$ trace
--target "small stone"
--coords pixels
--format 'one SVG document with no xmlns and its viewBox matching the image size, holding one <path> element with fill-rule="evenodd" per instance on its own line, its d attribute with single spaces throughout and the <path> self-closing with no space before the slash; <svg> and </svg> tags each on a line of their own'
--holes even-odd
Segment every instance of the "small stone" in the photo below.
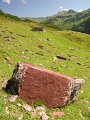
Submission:
<svg viewBox="0 0 90 120">
<path fill-rule="evenodd" d="M 90 112 L 90 107 L 88 107 L 88 112 Z"/>
<path fill-rule="evenodd" d="M 43 67 L 43 64 L 39 64 L 39 66 Z"/>
<path fill-rule="evenodd" d="M 9 114 L 9 111 L 7 106 L 6 105 L 5 110 L 6 114 Z"/>
<path fill-rule="evenodd" d="M 13 64 L 12 60 L 8 57 L 5 57 L 5 59 L 8 63 L 9 64 Z"/>
<path fill-rule="evenodd" d="M 7 95 L 4 95 L 3 98 L 5 102 L 7 99 Z"/>
<path fill-rule="evenodd" d="M 58 116 L 59 117 L 64 115 L 64 112 L 52 112 L 52 116 L 51 114 L 52 117 Z"/>
<path fill-rule="evenodd" d="M 82 64 L 78 62 L 77 64 L 80 65 Z"/>
<path fill-rule="evenodd" d="M 18 105 L 19 107 L 23 105 L 19 104 L 21 103 L 17 103 L 17 107 Z"/>
<path fill-rule="evenodd" d="M 15 102 L 18 96 L 19 95 L 12 95 L 9 99 L 10 102 Z"/>
<path fill-rule="evenodd" d="M 37 46 L 41 49 L 43 49 L 45 47 L 41 45 Z"/>
<path fill-rule="evenodd" d="M 22 116 L 18 117 L 18 120 L 22 120 L 23 116 L 21 115 Z"/>
<path fill-rule="evenodd" d="M 7 97 L 7 95 L 4 95 L 3 98 L 6 99 Z"/>
<path fill-rule="evenodd" d="M 41 116 L 44 115 L 42 114 L 46 112 L 44 107 L 37 107 L 36 109 L 36 113 Z"/>
<path fill-rule="evenodd" d="M 38 115 L 42 116 L 45 112 L 41 111 L 42 112 L 38 112 Z"/>
<path fill-rule="evenodd" d="M 57 57 L 54 57 L 53 60 L 54 63 L 57 59 Z"/>
<path fill-rule="evenodd" d="M 4 36 L 4 40 L 6 41 L 10 41 L 11 37 L 9 36 Z"/>
<path fill-rule="evenodd" d="M 24 51 L 21 53 L 24 54 Z"/>
<path fill-rule="evenodd" d="M 66 60 L 68 59 L 63 56 L 56 56 L 58 59 Z"/>
<path fill-rule="evenodd" d="M 23 106 L 26 111 L 30 112 L 32 109 L 32 107 L 30 105 L 26 104 L 23 105 Z"/>
<path fill-rule="evenodd" d="M 49 38 L 47 38 L 47 41 L 49 41 Z"/>
<path fill-rule="evenodd" d="M 43 113 L 42 118 L 42 120 L 48 120 L 48 115 L 47 117 L 46 113 Z"/>
<path fill-rule="evenodd" d="M 32 117 L 36 117 L 38 115 L 35 109 L 31 114 L 32 114 Z"/>
<path fill-rule="evenodd" d="M 85 104 L 89 104 L 89 101 L 85 100 L 83 100 L 84 105 Z"/>
<path fill-rule="evenodd" d="M 44 111 L 45 113 L 45 108 L 43 107 L 38 107 L 37 106 L 36 111 Z"/>
<path fill-rule="evenodd" d="M 9 81 L 5 80 L 2 85 L 2 88 L 5 89 L 8 83 L 8 82 Z"/>
<path fill-rule="evenodd" d="M 42 116 L 46 114 L 44 113 L 46 112 L 44 107 L 38 107 L 32 112 L 32 116 L 35 117 L 38 115 Z"/>
</svg>

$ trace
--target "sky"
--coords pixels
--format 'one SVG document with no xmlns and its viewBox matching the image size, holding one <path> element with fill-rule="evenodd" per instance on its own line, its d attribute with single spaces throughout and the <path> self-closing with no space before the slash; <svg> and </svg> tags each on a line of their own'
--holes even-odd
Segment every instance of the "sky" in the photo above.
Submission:
<svg viewBox="0 0 90 120">
<path fill-rule="evenodd" d="M 11 14 L 21 17 L 44 17 L 53 15 L 60 11 L 65 10 L 73 9 L 74 10 L 79 12 L 83 10 L 85 10 L 89 8 L 90 8 L 90 0 L 0 0 L 0 9 L 5 12 Z"/>
</svg>

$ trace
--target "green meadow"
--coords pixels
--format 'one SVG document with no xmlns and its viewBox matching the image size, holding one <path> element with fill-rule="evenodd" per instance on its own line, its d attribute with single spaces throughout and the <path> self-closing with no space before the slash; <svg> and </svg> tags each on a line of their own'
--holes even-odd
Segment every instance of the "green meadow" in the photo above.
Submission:
<svg viewBox="0 0 90 120">
<path fill-rule="evenodd" d="M 75 102 L 65 106 L 64 108 L 49 109 L 45 107 L 47 115 L 49 116 L 49 120 L 53 120 L 52 119 L 51 115 L 52 111 L 62 111 L 66 114 L 65 115 L 61 117 L 55 117 L 55 120 L 90 120 L 90 114 L 87 109 L 90 105 L 90 35 L 78 32 L 70 31 L 61 31 L 47 27 L 46 28 L 43 24 L 41 26 L 45 27 L 43 32 L 36 32 L 31 30 L 32 28 L 36 26 L 40 26 L 40 23 L 32 22 L 33 21 L 27 22 L 21 21 L 17 21 L 13 19 L 5 18 L 4 16 L 0 16 L 0 120 L 18 120 L 19 115 L 23 115 L 23 116 L 22 120 L 40 120 L 40 119 L 39 115 L 37 118 L 31 116 L 31 113 L 24 110 L 24 108 L 20 107 L 17 106 L 18 103 L 22 104 L 25 102 L 19 98 L 17 99 L 15 103 L 11 103 L 9 102 L 9 98 L 12 94 L 8 94 L 3 90 L 2 89 L 2 83 L 6 80 L 10 79 L 10 77 L 11 77 L 16 64 L 18 61 L 27 62 L 31 64 L 45 68 L 56 72 L 78 78 L 85 79 L 85 83 L 79 91 L 77 96 L 77 100 Z M 56 56 L 60 56 L 63 55 L 66 59 L 67 60 L 58 59 L 58 57 L 55 61 Z M 11 114 L 7 114 L 6 109 L 7 106 Z M 35 104 L 33 104 L 32 107 L 35 107 L 41 104 L 39 103 Z M 89 101 L 87 102 L 84 101 Z"/>
</svg>

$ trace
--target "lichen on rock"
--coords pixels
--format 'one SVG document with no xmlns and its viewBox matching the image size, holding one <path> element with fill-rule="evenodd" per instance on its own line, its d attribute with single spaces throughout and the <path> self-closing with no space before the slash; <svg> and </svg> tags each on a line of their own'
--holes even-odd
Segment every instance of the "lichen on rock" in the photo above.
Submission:
<svg viewBox="0 0 90 120">
<path fill-rule="evenodd" d="M 62 107 L 68 103 L 69 103 L 73 102 L 76 98 L 77 91 L 79 90 L 84 82 L 84 80 L 82 79 L 78 79 L 63 75 L 58 73 L 34 66 L 30 64 L 23 62 L 18 62 L 14 70 L 13 74 L 10 80 L 8 80 L 5 90 L 10 91 L 12 93 L 17 94 L 29 104 L 36 101 L 41 100 L 44 102 L 47 107 L 52 108 L 58 107 Z"/>
</svg>

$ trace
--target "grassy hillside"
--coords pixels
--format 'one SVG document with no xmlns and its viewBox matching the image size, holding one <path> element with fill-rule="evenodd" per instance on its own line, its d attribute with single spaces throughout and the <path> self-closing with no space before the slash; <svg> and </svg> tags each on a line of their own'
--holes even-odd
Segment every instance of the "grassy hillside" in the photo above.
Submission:
<svg viewBox="0 0 90 120">
<path fill-rule="evenodd" d="M 84 19 L 84 21 L 78 24 L 73 26 L 72 29 L 72 30 L 77 31 L 79 31 L 90 34 L 90 17 L 86 17 L 88 18 Z"/>
<path fill-rule="evenodd" d="M 14 20 L 20 21 L 22 20 L 18 17 L 10 14 L 4 13 L 0 8 L 0 16 L 4 17 L 5 18 L 9 18 L 7 19 Z"/>
<path fill-rule="evenodd" d="M 49 17 L 44 18 L 32 19 L 33 20 L 39 22 L 41 22 L 46 25 L 51 27 L 56 28 L 60 30 L 72 30 L 86 33 L 90 34 L 90 9 L 86 10 L 83 10 L 85 11 L 79 12 L 79 13 L 72 10 L 66 11 L 61 11 L 54 15 Z"/>
<path fill-rule="evenodd" d="M 23 104 L 23 101 L 18 98 L 16 102 L 15 103 L 11 103 L 9 102 L 9 98 L 11 95 L 4 92 L 1 88 L 3 81 L 7 80 L 11 77 L 13 70 L 15 66 L 18 61 L 22 61 L 30 63 L 34 65 L 35 65 L 46 68 L 50 70 L 55 71 L 59 73 L 71 76 L 85 79 L 85 83 L 81 90 L 80 90 L 76 101 L 73 103 L 64 107 L 65 108 L 48 109 L 46 108 L 47 115 L 49 116 L 49 120 L 52 120 L 51 115 L 50 115 L 52 111 L 62 111 L 66 114 L 62 117 L 56 117 L 55 120 L 89 120 L 90 118 L 90 113 L 86 110 L 88 109 L 86 108 L 90 106 L 90 53 L 89 55 L 90 47 L 89 48 L 90 40 L 90 35 L 68 31 L 60 31 L 49 28 L 44 27 L 44 32 L 37 32 L 31 31 L 32 26 L 37 26 L 37 23 L 31 22 L 18 21 L 13 19 L 7 18 L 4 16 L 0 15 L 0 120 L 17 120 L 20 115 L 23 115 L 23 120 L 40 120 L 40 118 L 34 118 L 32 117 L 30 112 L 26 112 L 23 108 L 18 106 L 17 103 Z M 62 55 L 68 59 L 66 60 L 62 60 L 60 59 L 54 60 L 54 56 L 55 57 L 59 55 Z M 11 114 L 7 114 L 6 108 L 8 107 L 9 110 Z M 33 105 L 34 108 L 37 105 Z"/>
</svg>

